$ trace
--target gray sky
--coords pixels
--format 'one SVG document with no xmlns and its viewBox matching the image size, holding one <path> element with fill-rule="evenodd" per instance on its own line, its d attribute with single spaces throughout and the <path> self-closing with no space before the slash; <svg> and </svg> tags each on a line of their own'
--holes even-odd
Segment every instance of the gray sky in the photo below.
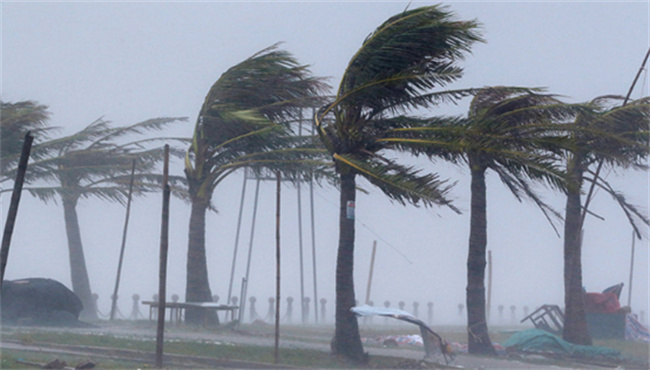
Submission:
<svg viewBox="0 0 650 370">
<path fill-rule="evenodd" d="M 190 121 L 174 129 L 174 133 L 190 137 L 197 113 L 210 86 L 226 69 L 277 41 L 319 76 L 328 77 L 335 88 L 347 63 L 367 35 L 388 17 L 404 10 L 408 2 L 24 2 L 2 1 L 2 100 L 7 101 L 35 100 L 50 107 L 51 125 L 61 127 L 60 135 L 71 134 L 101 116 L 121 126 L 160 116 L 188 117 Z M 457 2 L 446 3 L 459 19 L 478 19 L 487 43 L 476 45 L 464 63 L 465 77 L 450 88 L 508 85 L 547 88 L 573 102 L 586 101 L 603 94 L 626 94 L 649 45 L 649 2 Z M 370 194 L 358 193 L 355 282 L 359 301 L 365 298 L 372 241 L 379 240 L 371 298 L 378 304 L 386 300 L 425 304 L 433 300 L 439 320 L 458 320 L 455 307 L 464 300 L 469 220 L 469 172 L 440 163 L 416 162 L 458 183 L 452 193 L 463 216 L 444 209 L 422 209 L 391 204 L 380 192 L 361 182 Z M 546 303 L 563 304 L 562 241 L 533 206 L 516 202 L 493 175 L 488 177 L 488 248 L 493 253 L 493 305 L 537 306 Z M 61 205 L 44 204 L 26 194 L 22 200 L 6 278 L 51 277 L 71 286 Z M 618 282 L 626 282 L 622 302 L 626 304 L 630 262 L 631 229 L 609 197 L 599 193 L 592 209 L 607 220 L 587 219 L 583 256 L 583 280 L 588 291 L 599 291 Z M 114 281 L 124 216 L 122 206 L 94 201 L 81 201 L 78 208 L 92 289 L 100 295 L 100 307 L 106 312 Z M 134 202 L 120 295 L 123 312 L 128 315 L 133 292 L 148 299 L 157 289 L 160 195 Z M 207 218 L 207 247 L 212 293 L 227 296 L 242 178 L 238 173 L 216 190 L 213 201 L 220 212 Z M 264 315 L 274 288 L 274 183 L 264 183 L 261 187 L 249 293 L 258 297 L 258 312 Z M 335 257 L 338 232 L 338 194 L 333 188 L 315 189 L 316 240 L 319 296 L 333 302 Z M 283 297 L 300 295 L 297 231 L 297 192 L 286 186 L 283 195 Z M 173 201 L 168 293 L 184 295 L 189 205 Z M 637 242 L 632 309 L 648 311 L 648 240 Z M 608 178 L 645 210 L 648 204 L 648 173 L 610 173 Z M 254 183 L 249 181 L 234 291 L 238 296 L 249 240 Z M 303 189 L 305 295 L 313 296 L 312 259 L 309 223 L 309 193 Z M 442 106 L 431 114 L 465 114 L 467 101 L 455 106 Z M 631 97 L 636 98 L 649 94 L 645 72 Z M 563 197 L 546 191 L 544 196 L 562 212 Z M 4 219 L 10 195 L 4 194 L 2 214 Z M 182 163 L 175 163 L 171 171 L 182 174 Z M 411 7 L 436 3 L 413 1 Z"/>
</svg>

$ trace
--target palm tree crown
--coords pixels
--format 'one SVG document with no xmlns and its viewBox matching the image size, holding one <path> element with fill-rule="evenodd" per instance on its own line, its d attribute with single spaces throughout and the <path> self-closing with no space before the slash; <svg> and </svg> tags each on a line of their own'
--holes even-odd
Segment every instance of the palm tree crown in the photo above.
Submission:
<svg viewBox="0 0 650 370">
<path fill-rule="evenodd" d="M 355 201 L 355 176 L 360 175 L 381 189 L 389 198 L 403 204 L 446 205 L 455 209 L 445 196 L 450 186 L 433 174 L 423 174 L 415 168 L 401 164 L 386 157 L 386 151 L 400 150 L 409 143 L 402 141 L 396 131 L 403 128 L 423 126 L 427 121 L 406 114 L 414 108 L 424 108 L 467 95 L 470 91 L 454 91 L 436 92 L 431 89 L 442 87 L 461 77 L 462 69 L 455 64 L 464 57 L 474 42 L 481 41 L 475 21 L 455 21 L 453 14 L 441 6 L 430 6 L 405 11 L 388 19 L 365 39 L 361 47 L 351 59 L 344 73 L 336 95 L 331 102 L 316 113 L 315 122 L 319 136 L 334 159 L 341 185 L 340 208 L 340 227 L 336 279 L 336 329 L 332 344 L 333 352 L 361 362 L 365 361 L 356 319 L 350 309 L 355 304 L 352 274 L 354 247 L 354 220 L 345 209 Z"/>
<path fill-rule="evenodd" d="M 591 344 L 591 339 L 587 326 L 583 294 L 581 254 L 582 230 L 593 189 L 597 187 L 612 196 L 619 205 L 632 226 L 637 236 L 641 236 L 639 222 L 649 226 L 650 221 L 638 208 L 628 202 L 623 194 L 617 191 L 604 179 L 599 176 L 599 168 L 603 166 L 626 169 L 647 170 L 647 158 L 650 151 L 648 126 L 650 115 L 650 98 L 643 98 L 622 106 L 614 107 L 624 98 L 615 96 L 602 96 L 591 101 L 592 109 L 579 115 L 570 129 L 574 145 L 572 149 L 567 151 L 564 158 L 567 175 L 567 196 L 564 231 L 564 273 L 565 295 L 565 317 L 563 337 L 567 341 L 578 344 Z M 593 184 L 583 205 L 582 198 L 583 185 L 586 181 Z M 592 168 L 597 163 L 597 169 Z"/>
<path fill-rule="evenodd" d="M 47 138 L 51 129 L 47 125 L 50 115 L 47 106 L 31 101 L 25 101 L 14 103 L 0 101 L 1 106 L 0 111 L 0 183 L 8 180 L 13 179 L 16 165 L 19 159 L 23 143 L 24 136 L 29 132 L 36 137 L 37 142 Z M 41 152 L 35 151 L 29 155 L 33 159 L 39 159 Z"/>
<path fill-rule="evenodd" d="M 159 189 L 161 175 L 156 173 L 156 167 L 163 157 L 163 148 L 151 145 L 162 138 L 149 138 L 133 141 L 123 141 L 133 135 L 140 135 L 153 130 L 160 130 L 170 123 L 185 120 L 184 118 L 156 118 L 124 127 L 111 127 L 109 121 L 98 119 L 75 134 L 47 141 L 35 146 L 35 153 L 42 153 L 42 157 L 31 164 L 27 178 L 32 185 L 26 188 L 31 194 L 46 202 L 60 199 L 63 206 L 68 243 L 73 291 L 78 295 L 84 306 L 82 317 L 89 319 L 97 319 L 96 310 L 86 266 L 76 207 L 79 199 L 93 197 L 114 202 L 124 203 L 128 191 L 129 179 L 132 163 L 136 161 L 137 176 L 134 185 L 134 194 L 139 195 Z M 178 182 L 183 180 L 172 176 L 172 181 Z"/>
<path fill-rule="evenodd" d="M 272 173 L 281 172 L 284 178 L 298 179 L 292 172 L 300 167 L 327 166 L 323 159 L 326 151 L 313 147 L 313 140 L 291 136 L 291 124 L 301 120 L 301 109 L 314 106 L 319 100 L 319 94 L 327 87 L 321 79 L 311 76 L 308 67 L 299 64 L 293 56 L 274 45 L 257 53 L 226 71 L 212 86 L 199 113 L 192 142 L 186 154 L 185 168 L 192 208 L 189 236 L 186 297 L 186 301 L 210 301 L 212 297 L 207 276 L 207 264 L 205 254 L 205 213 L 209 207 L 213 191 L 222 180 L 238 169 L 251 168 L 259 174 L 265 171 Z M 199 323 L 203 320 L 199 312 L 187 312 L 186 321 Z"/>
</svg>

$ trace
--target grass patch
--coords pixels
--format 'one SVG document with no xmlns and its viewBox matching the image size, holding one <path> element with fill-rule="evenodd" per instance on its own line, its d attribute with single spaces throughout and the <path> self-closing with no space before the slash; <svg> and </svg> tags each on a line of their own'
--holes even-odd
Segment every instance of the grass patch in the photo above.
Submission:
<svg viewBox="0 0 650 370">
<path fill-rule="evenodd" d="M 19 360 L 35 363 L 48 363 L 56 359 L 66 362 L 70 366 L 74 367 L 78 364 L 87 361 L 88 357 L 83 357 L 71 355 L 61 354 L 41 353 L 39 352 L 3 349 L 0 359 L 0 368 L 5 369 L 34 369 L 33 365 L 21 363 Z M 143 362 L 124 360 L 105 359 L 97 360 L 93 360 L 99 367 L 109 369 L 134 369 L 151 367 L 151 365 Z"/>
</svg>

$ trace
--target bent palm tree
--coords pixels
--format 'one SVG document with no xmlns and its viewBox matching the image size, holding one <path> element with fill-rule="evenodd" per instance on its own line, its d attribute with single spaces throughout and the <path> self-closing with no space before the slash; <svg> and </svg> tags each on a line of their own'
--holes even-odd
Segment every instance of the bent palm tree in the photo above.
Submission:
<svg viewBox="0 0 650 370">
<path fill-rule="evenodd" d="M 52 186 L 31 186 L 26 189 L 33 195 L 46 202 L 60 198 L 63 206 L 68 243 L 72 285 L 74 293 L 78 295 L 84 306 L 81 316 L 86 319 L 97 319 L 95 301 L 92 297 L 76 207 L 80 199 L 93 197 L 123 204 L 127 194 L 132 161 L 136 160 L 137 175 L 134 190 L 134 195 L 141 195 L 148 191 L 157 191 L 159 187 L 155 180 L 161 176 L 154 173 L 156 165 L 163 157 L 162 148 L 147 149 L 147 144 L 152 141 L 161 140 L 148 138 L 123 144 L 118 142 L 122 137 L 161 129 L 169 123 L 185 119 L 169 118 L 156 118 L 129 126 L 116 128 L 110 127 L 109 122 L 101 119 L 95 121 L 82 130 L 72 135 L 47 141 L 35 147 L 44 153 L 49 153 L 47 157 L 33 163 L 30 168 L 30 182 L 39 181 L 56 184 Z M 177 182 L 183 179 L 171 178 Z"/>
<path fill-rule="evenodd" d="M 471 175 L 471 203 L 469 249 L 467 264 L 467 291 L 466 300 L 468 323 L 468 348 L 470 353 L 496 355 L 488 334 L 486 311 L 485 290 L 486 249 L 487 245 L 486 184 L 485 175 L 488 169 L 495 171 L 501 180 L 520 202 L 524 197 L 530 199 L 542 210 L 549 221 L 560 215 L 545 204 L 533 190 L 530 181 L 543 181 L 555 188 L 564 189 L 564 176 L 556 167 L 550 154 L 557 153 L 568 144 L 565 139 L 548 134 L 559 130 L 558 124 L 575 117 L 579 107 L 563 104 L 552 95 L 540 94 L 536 91 L 499 87 L 479 90 L 472 101 L 463 139 L 471 145 L 463 149 Z"/>
<path fill-rule="evenodd" d="M 581 258 L 582 230 L 587 205 L 582 204 L 581 192 L 585 182 L 591 182 L 611 195 L 620 206 L 633 228 L 637 237 L 641 236 L 638 222 L 649 225 L 648 218 L 631 204 L 604 179 L 598 176 L 592 168 L 595 162 L 613 168 L 647 170 L 646 160 L 650 149 L 648 145 L 649 134 L 650 98 L 643 98 L 621 107 L 611 108 L 613 102 L 622 100 L 621 97 L 606 96 L 593 99 L 594 109 L 577 117 L 572 137 L 575 142 L 575 148 L 567 153 L 565 159 L 568 185 L 564 231 L 564 273 L 565 295 L 565 315 L 563 338 L 570 342 L 578 344 L 592 344 L 587 326 L 583 291 Z"/>
<path fill-rule="evenodd" d="M 280 170 L 284 178 L 292 178 L 291 171 L 301 163 L 306 166 L 308 162 L 299 160 L 322 157 L 324 151 L 306 147 L 305 138 L 290 138 L 290 123 L 298 121 L 301 108 L 315 105 L 319 92 L 326 87 L 320 79 L 311 77 L 307 67 L 299 64 L 288 52 L 280 50 L 275 45 L 259 52 L 228 70 L 213 84 L 206 97 L 198 117 L 191 146 L 187 152 L 185 167 L 191 205 L 187 266 L 186 301 L 212 301 L 212 296 L 209 284 L 205 248 L 205 218 L 214 190 L 223 179 L 238 169 L 249 167 L 259 173 L 269 168 L 272 174 Z M 190 323 L 202 323 L 201 311 L 187 310 L 186 321 Z M 216 320 L 216 314 L 208 319 Z"/>
<path fill-rule="evenodd" d="M 336 275 L 336 316 L 335 333 L 332 342 L 332 352 L 358 362 L 366 361 L 360 338 L 357 319 L 350 310 L 355 304 L 353 273 L 354 238 L 355 232 L 354 216 L 348 209 L 356 197 L 356 175 L 361 176 L 380 188 L 389 198 L 402 204 L 446 205 L 455 210 L 446 197 L 449 186 L 435 175 L 421 174 L 418 170 L 398 163 L 385 157 L 386 151 L 399 150 L 408 145 L 393 136 L 396 129 L 424 125 L 424 120 L 400 114 L 419 107 L 425 107 L 464 96 L 468 91 L 431 92 L 432 88 L 443 86 L 461 77 L 462 69 L 454 64 L 469 51 L 472 43 L 480 40 L 476 22 L 454 20 L 452 14 L 440 5 L 405 11 L 388 19 L 367 37 L 360 49 L 351 59 L 341 81 L 335 99 L 316 114 L 315 121 L 319 136 L 334 158 L 337 172 L 340 178 L 340 191 L 339 236 Z"/>
</svg>

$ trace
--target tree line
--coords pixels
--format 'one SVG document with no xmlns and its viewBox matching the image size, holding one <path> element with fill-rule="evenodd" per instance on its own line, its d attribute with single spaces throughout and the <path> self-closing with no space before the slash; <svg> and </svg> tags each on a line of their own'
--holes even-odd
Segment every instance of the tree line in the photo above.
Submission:
<svg viewBox="0 0 650 370">
<path fill-rule="evenodd" d="M 487 226 L 486 172 L 493 171 L 516 199 L 533 201 L 559 234 L 563 223 L 565 302 L 564 340 L 578 344 L 592 344 L 587 327 L 582 285 L 581 247 L 584 218 L 593 213 L 587 209 L 595 188 L 612 195 L 640 239 L 642 227 L 649 225 L 649 218 L 599 175 L 602 168 L 647 170 L 649 98 L 635 100 L 615 95 L 601 96 L 585 103 L 569 104 L 544 89 L 512 86 L 496 86 L 453 90 L 446 88 L 463 76 L 462 63 L 475 43 L 484 42 L 476 20 L 460 21 L 448 7 L 437 5 L 408 10 L 392 16 L 370 33 L 348 63 L 334 96 L 325 79 L 311 75 L 310 69 L 277 44 L 260 51 L 224 72 L 208 91 L 196 121 L 192 138 L 173 138 L 151 134 L 187 118 L 162 117 L 119 128 L 100 118 L 74 135 L 52 138 L 55 129 L 48 126 L 48 107 L 35 102 L 2 103 L 1 182 L 12 180 L 23 134 L 30 130 L 36 137 L 27 179 L 29 193 L 44 201 L 60 200 L 64 208 L 73 290 L 83 301 L 87 318 L 95 314 L 75 207 L 80 199 L 95 197 L 124 204 L 133 159 L 137 163 L 135 195 L 142 195 L 160 189 L 161 141 L 174 142 L 171 152 L 184 160 L 184 176 L 171 177 L 175 194 L 190 203 L 185 301 L 212 301 L 205 247 L 205 215 L 214 205 L 211 198 L 224 178 L 242 169 L 296 183 L 310 179 L 340 189 L 339 238 L 337 250 L 335 331 L 331 351 L 357 362 L 366 362 L 356 317 L 350 310 L 355 304 L 354 276 L 355 221 L 349 205 L 356 201 L 357 178 L 364 178 L 397 204 L 430 207 L 442 206 L 461 213 L 449 196 L 454 183 L 404 162 L 396 153 L 447 161 L 470 169 L 470 229 L 468 247 L 466 298 L 469 353 L 495 355 L 487 327 L 485 293 Z M 471 98 L 467 116 L 435 116 L 436 106 Z M 566 195 L 564 214 L 544 202 L 537 189 L 538 185 Z M 316 135 L 297 135 L 296 128 L 305 110 L 312 111 Z M 217 319 L 189 309 L 185 321 L 197 324 Z"/>
</svg>

